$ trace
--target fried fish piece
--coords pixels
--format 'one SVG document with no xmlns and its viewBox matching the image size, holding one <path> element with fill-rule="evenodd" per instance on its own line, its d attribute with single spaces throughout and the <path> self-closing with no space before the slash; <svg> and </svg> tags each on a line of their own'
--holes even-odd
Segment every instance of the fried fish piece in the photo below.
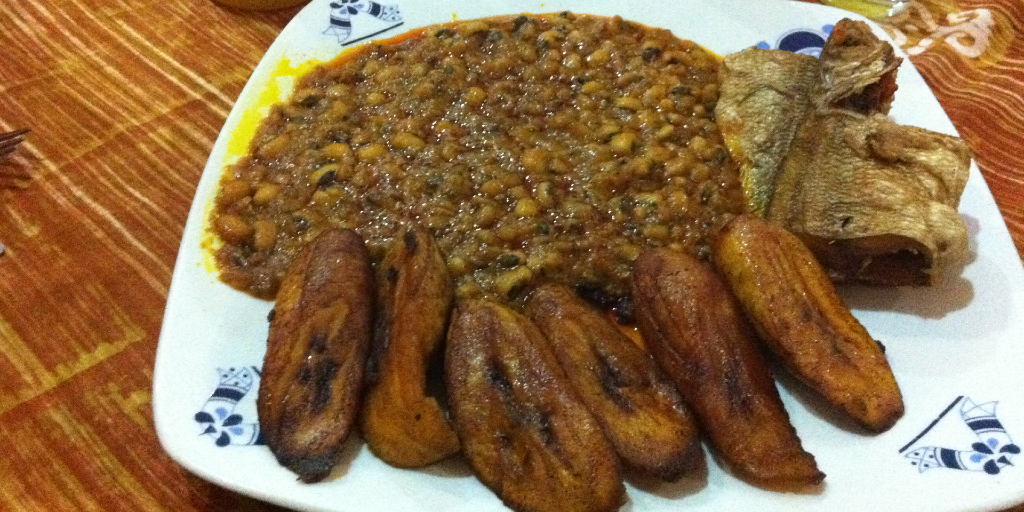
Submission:
<svg viewBox="0 0 1024 512">
<path fill-rule="evenodd" d="M 823 107 L 831 107 L 867 115 L 877 113 L 888 114 L 897 89 L 896 80 L 897 70 L 902 61 L 891 45 L 877 38 L 865 22 L 843 19 L 836 23 L 818 59 L 821 75 L 814 92 L 816 105 Z"/>
<path fill-rule="evenodd" d="M 972 152 L 962 139 L 918 128 L 898 125 L 886 118 L 896 90 L 896 73 L 901 60 L 889 44 L 878 39 L 866 24 L 845 19 L 837 23 L 819 58 L 779 51 L 751 49 L 724 57 L 721 73 L 721 95 L 714 111 L 730 154 L 738 163 L 749 212 L 781 224 L 803 240 L 826 267 L 832 280 L 884 285 L 932 285 L 967 254 L 968 242 L 966 226 L 957 210 L 969 173 Z"/>
<path fill-rule="evenodd" d="M 962 140 L 914 127 L 897 125 L 881 114 L 869 116 L 835 110 L 809 116 L 800 131 L 776 180 L 773 198 L 763 218 L 784 226 L 803 241 L 828 269 L 829 276 L 836 282 L 857 281 L 869 284 L 900 285 L 927 285 L 941 277 L 941 273 L 963 259 L 968 249 L 967 227 L 956 209 L 967 182 L 971 153 Z"/>
<path fill-rule="evenodd" d="M 812 56 L 777 50 L 760 50 L 750 49 L 725 56 L 720 72 L 720 98 L 715 108 L 716 119 L 731 157 L 739 164 L 741 181 L 746 198 L 748 211 L 763 216 L 771 203 L 776 180 L 802 122 L 813 108 L 811 96 L 820 76 L 820 63 Z"/>
<path fill-rule="evenodd" d="M 320 481 L 327 476 L 337 461 L 358 412 L 371 333 L 374 298 L 373 275 L 369 256 L 361 237 L 352 230 L 329 230 L 322 233 L 297 256 L 285 276 L 277 296 L 268 339 L 257 403 L 260 424 L 268 446 L 281 464 L 299 475 L 301 480 L 308 483 Z"/>
<path fill-rule="evenodd" d="M 789 490 L 819 483 L 824 477 L 811 454 L 805 451 L 782 403 L 769 369 L 756 344 L 753 332 L 726 286 L 713 268 L 689 255 L 668 249 L 656 249 L 644 253 L 635 263 L 632 286 L 639 328 L 646 344 L 654 358 L 670 377 L 695 413 L 712 445 L 734 471 L 752 483 L 779 490 Z"/>
<path fill-rule="evenodd" d="M 625 502 L 625 491 L 616 455 L 597 421 L 576 395 L 539 329 L 527 318 L 502 305 L 485 301 L 459 302 L 454 311 L 447 342 L 445 366 L 446 382 L 453 419 L 465 454 L 478 478 L 513 510 L 535 512 L 584 511 L 595 512 L 616 510 Z"/>
<path fill-rule="evenodd" d="M 632 341 L 606 316 L 584 302 L 564 285 L 545 284 L 532 291 L 526 305 L 526 313 L 543 331 L 561 365 L 578 394 L 602 426 L 607 437 L 627 467 L 671 482 L 704 462 L 696 423 L 673 384 L 661 371 L 648 353 Z"/>
<path fill-rule="evenodd" d="M 888 430 L 903 414 L 904 406 L 899 388 L 882 349 L 854 317 L 813 255 L 798 238 L 781 227 L 750 215 L 740 215 L 726 225 L 715 242 L 713 249 L 714 261 L 765 343 L 791 372 L 821 394 L 824 398 L 868 429 L 877 432 Z"/>
<path fill-rule="evenodd" d="M 442 348 L 453 299 L 453 285 L 445 262 L 432 236 L 422 229 L 409 229 L 396 242 L 378 265 L 377 274 L 379 310 L 369 365 L 368 388 L 361 416 L 361 431 L 371 451 L 393 467 L 411 468 L 427 466 L 459 451 L 459 440 L 436 397 L 428 395 L 428 366 L 433 358 Z"/>
</svg>

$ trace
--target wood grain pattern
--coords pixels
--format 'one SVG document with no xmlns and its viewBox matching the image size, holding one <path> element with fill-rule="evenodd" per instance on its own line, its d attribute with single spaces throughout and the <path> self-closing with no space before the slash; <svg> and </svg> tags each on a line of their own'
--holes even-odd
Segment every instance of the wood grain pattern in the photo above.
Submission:
<svg viewBox="0 0 1024 512">
<path fill-rule="evenodd" d="M 208 154 L 229 110 L 259 59 L 297 9 L 252 13 L 223 8 L 207 0 L 78 0 L 74 1 L 12 0 L 0 7 L 0 132 L 28 126 L 34 130 L 13 159 L 0 164 L 0 185 L 18 182 L 25 188 L 0 188 L 0 240 L 7 248 L 0 260 L 0 407 L 0 509 L 15 511 L 246 511 L 279 510 L 201 481 L 170 460 L 159 446 L 153 429 L 150 391 L 154 355 L 171 274 L 186 215 Z M 913 58 L 958 128 L 977 153 L 977 161 L 1003 213 L 1019 250 L 1024 246 L 1024 160 L 1018 147 L 1024 116 L 1024 5 L 1018 0 L 914 1 L 922 9 L 893 21 L 893 27 L 907 32 L 909 46 L 921 42 L 908 27 L 917 24 L 921 35 L 932 30 L 922 12 L 944 21 L 946 13 L 986 9 L 994 20 L 991 38 L 983 55 L 969 58 L 941 39 Z"/>
</svg>

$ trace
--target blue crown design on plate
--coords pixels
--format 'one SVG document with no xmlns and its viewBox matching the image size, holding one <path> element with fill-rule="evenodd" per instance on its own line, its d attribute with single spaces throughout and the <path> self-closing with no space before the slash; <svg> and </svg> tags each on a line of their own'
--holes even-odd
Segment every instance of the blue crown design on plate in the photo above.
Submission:
<svg viewBox="0 0 1024 512">
<path fill-rule="evenodd" d="M 1005 467 L 1012 466 L 1012 457 L 1020 453 L 1020 447 L 1014 443 L 1009 434 L 996 416 L 996 401 L 977 404 L 969 398 L 961 396 L 955 400 L 928 426 L 899 451 L 922 473 L 929 469 L 940 468 L 969 471 L 982 471 L 991 475 L 999 474 Z M 948 448 L 931 444 L 937 442 L 955 445 L 958 441 L 962 443 L 965 441 L 940 436 L 933 442 L 917 444 L 925 436 L 944 420 L 957 403 L 960 403 L 959 416 L 963 423 L 976 437 L 967 449 Z"/>
<path fill-rule="evenodd" d="M 392 4 L 382 4 L 372 0 L 334 0 L 329 4 L 331 9 L 329 19 L 329 26 L 322 34 L 335 36 L 339 43 L 346 46 L 380 34 L 404 23 L 398 5 Z M 380 29 L 379 24 L 353 25 L 354 18 L 361 14 L 365 14 L 388 25 L 386 28 Z M 375 28 L 379 29 L 371 33 L 367 33 Z"/>
<path fill-rule="evenodd" d="M 821 27 L 821 30 L 803 28 L 797 29 L 787 32 L 778 38 L 774 46 L 766 41 L 758 42 L 756 46 L 761 49 L 774 49 L 809 55 L 816 57 L 820 56 L 821 51 L 830 34 L 834 28 L 834 25 L 829 24 Z"/>
<path fill-rule="evenodd" d="M 255 393 L 250 394 L 261 374 L 260 370 L 254 366 L 218 369 L 219 383 L 200 411 L 193 416 L 203 429 L 200 435 L 207 435 L 215 438 L 215 444 L 221 447 L 232 445 L 260 445 L 265 444 L 258 422 L 255 418 Z M 246 422 L 246 416 L 253 420 Z M 243 411 L 250 408 L 251 413 Z"/>
</svg>

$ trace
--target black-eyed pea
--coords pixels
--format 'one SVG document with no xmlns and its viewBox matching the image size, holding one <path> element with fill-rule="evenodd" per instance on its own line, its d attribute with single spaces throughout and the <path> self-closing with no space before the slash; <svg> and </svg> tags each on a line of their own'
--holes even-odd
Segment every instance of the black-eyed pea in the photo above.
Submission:
<svg viewBox="0 0 1024 512">
<path fill-rule="evenodd" d="M 401 149 L 407 149 L 413 151 L 421 151 L 426 145 L 425 141 L 413 133 L 407 132 L 401 132 L 394 136 L 391 142 L 393 147 Z"/>
<path fill-rule="evenodd" d="M 486 228 L 494 225 L 495 222 L 501 217 L 502 213 L 498 207 L 492 204 L 484 204 L 476 212 L 474 225 L 479 228 Z"/>
<path fill-rule="evenodd" d="M 444 143 L 441 148 L 441 156 L 446 160 L 450 161 L 456 158 L 460 155 L 459 147 L 453 143 Z"/>
<path fill-rule="evenodd" d="M 426 81 L 423 81 L 413 87 L 412 94 L 416 97 L 421 99 L 425 99 L 429 98 L 433 95 L 434 91 L 434 85 Z"/>
<path fill-rule="evenodd" d="M 638 111 L 643 109 L 644 107 L 643 101 L 638 98 L 633 97 L 629 96 L 623 96 L 616 98 L 614 105 L 615 107 L 624 108 L 629 110 Z"/>
<path fill-rule="evenodd" d="M 652 128 L 656 126 L 659 126 L 664 123 L 661 114 L 655 110 L 647 110 L 639 111 L 636 117 L 639 121 L 641 126 Z"/>
<path fill-rule="evenodd" d="M 516 222 L 508 222 L 506 221 L 499 225 L 495 233 L 499 239 L 505 242 L 512 242 L 516 240 L 520 237 L 520 229 Z"/>
<path fill-rule="evenodd" d="M 241 216 L 233 214 L 222 214 L 217 217 L 214 222 L 214 226 L 217 233 L 224 241 L 232 244 L 239 245 L 243 244 L 249 240 L 253 233 L 253 227 L 244 220 Z"/>
<path fill-rule="evenodd" d="M 623 131 L 619 124 L 612 122 L 606 122 L 600 126 L 596 132 L 597 137 L 601 140 L 609 140 L 613 136 Z"/>
<path fill-rule="evenodd" d="M 579 54 L 575 53 L 569 53 L 563 57 L 562 65 L 569 69 L 577 69 L 582 67 L 584 60 Z"/>
<path fill-rule="evenodd" d="M 663 163 L 672 158 L 673 154 L 671 151 L 664 146 L 660 145 L 652 145 L 645 148 L 644 155 L 645 157 L 655 163 Z"/>
<path fill-rule="evenodd" d="M 465 259 L 459 256 L 455 256 L 448 259 L 447 264 L 448 269 L 454 277 L 460 277 L 467 274 L 470 270 L 470 265 Z"/>
<path fill-rule="evenodd" d="M 275 137 L 264 144 L 257 150 L 257 155 L 267 158 L 276 158 L 285 152 L 286 149 L 290 146 L 292 139 L 292 134 L 285 132 Z"/>
<path fill-rule="evenodd" d="M 529 191 L 523 186 L 518 185 L 509 189 L 509 196 L 513 199 L 518 200 L 530 197 Z"/>
<path fill-rule="evenodd" d="M 371 76 L 381 69 L 384 65 L 380 61 L 372 59 L 368 59 L 364 65 L 362 69 L 362 73 L 367 76 Z"/>
<path fill-rule="evenodd" d="M 642 100 L 645 105 L 652 107 L 658 104 L 663 99 L 665 99 L 668 91 L 666 87 L 662 85 L 653 85 L 644 92 L 642 96 Z"/>
<path fill-rule="evenodd" d="M 386 145 L 379 143 L 373 143 L 359 148 L 356 153 L 360 161 L 367 161 L 374 160 L 382 157 L 387 154 L 388 151 Z"/>
<path fill-rule="evenodd" d="M 280 194 L 281 186 L 274 183 L 260 183 L 257 187 L 253 195 L 253 204 L 260 206 L 268 204 Z"/>
<path fill-rule="evenodd" d="M 356 110 L 355 105 L 346 99 L 338 99 L 331 103 L 327 113 L 328 117 L 334 120 L 342 120 Z"/>
<path fill-rule="evenodd" d="M 527 284 L 533 278 L 533 273 L 528 266 L 520 265 L 497 276 L 495 280 L 495 288 L 502 296 L 507 297 L 514 291 Z"/>
<path fill-rule="evenodd" d="M 260 250 L 270 249 L 276 245 L 277 237 L 277 228 L 273 221 L 264 219 L 253 221 L 253 245 L 255 249 Z"/>
<path fill-rule="evenodd" d="M 616 155 L 627 155 L 632 153 L 633 147 L 636 142 L 637 138 L 636 134 L 631 132 L 622 132 L 614 135 L 610 142 L 610 146 Z"/>
<path fill-rule="evenodd" d="M 476 33 L 488 30 L 490 25 L 484 20 L 472 20 L 464 23 L 459 26 L 459 33 L 465 37 L 468 37 Z"/>
<path fill-rule="evenodd" d="M 224 206 L 233 204 L 241 199 L 250 195 L 252 191 L 250 183 L 242 179 L 233 179 L 222 184 L 216 199 L 217 203 Z"/>
<path fill-rule="evenodd" d="M 549 30 L 542 33 L 538 37 L 538 44 L 542 41 L 549 47 L 554 47 L 558 45 L 563 36 L 560 31 L 554 30 Z"/>
<path fill-rule="evenodd" d="M 651 159 L 645 156 L 634 158 L 626 165 L 629 172 L 638 177 L 645 177 L 650 174 L 652 163 Z"/>
<path fill-rule="evenodd" d="M 545 208 L 549 208 L 554 205 L 556 198 L 555 186 L 549 182 L 541 182 L 536 188 L 534 194 L 534 198 L 541 207 Z"/>
<path fill-rule="evenodd" d="M 348 97 L 351 93 L 351 88 L 346 84 L 340 83 L 329 86 L 326 91 L 326 95 L 330 98 L 341 98 Z"/>
<path fill-rule="evenodd" d="M 628 261 L 633 261 L 637 259 L 642 252 L 642 248 L 630 243 L 626 243 L 619 246 L 617 251 L 619 255 L 623 260 Z"/>
<path fill-rule="evenodd" d="M 668 238 L 669 234 L 669 228 L 663 224 L 646 224 L 642 229 L 643 236 L 651 240 L 662 241 Z"/>
<path fill-rule="evenodd" d="M 707 139 L 699 135 L 695 135 L 688 141 L 687 149 L 693 153 L 697 158 L 701 158 L 704 153 L 708 150 L 711 144 Z"/>
<path fill-rule="evenodd" d="M 611 55 L 607 49 L 601 48 L 593 51 L 587 58 L 588 64 L 593 67 L 601 67 L 605 65 L 610 61 Z M 589 94 L 590 92 L 583 91 Z"/>
<path fill-rule="evenodd" d="M 480 287 L 475 281 L 468 281 L 461 284 L 456 288 L 455 295 L 457 299 L 464 300 L 476 298 L 482 295 Z"/>
<path fill-rule="evenodd" d="M 710 174 L 710 170 L 706 164 L 702 163 L 695 163 L 690 170 L 690 178 L 693 182 L 698 183 L 703 183 L 709 178 Z"/>
<path fill-rule="evenodd" d="M 549 169 L 553 172 L 559 174 L 565 174 L 571 171 L 571 166 L 565 159 L 561 158 L 554 158 L 549 165 Z"/>
<path fill-rule="evenodd" d="M 514 211 L 517 216 L 528 218 L 536 217 L 540 212 L 540 206 L 536 200 L 527 197 L 517 200 Z"/>
<path fill-rule="evenodd" d="M 480 192 L 485 195 L 494 198 L 504 192 L 505 188 L 502 182 L 496 179 L 492 179 L 487 181 L 480 185 Z"/>
<path fill-rule="evenodd" d="M 539 174 L 544 173 L 547 169 L 548 164 L 550 160 L 550 153 L 546 149 L 540 148 L 532 148 L 523 152 L 522 160 L 522 164 L 525 171 L 530 174 Z"/>
<path fill-rule="evenodd" d="M 675 131 L 675 127 L 670 124 L 664 124 L 655 134 L 655 139 L 659 141 L 665 140 L 672 136 Z"/>
<path fill-rule="evenodd" d="M 418 62 L 410 68 L 411 75 L 417 77 L 423 77 L 429 72 L 430 68 L 425 62 Z"/>
<path fill-rule="evenodd" d="M 464 96 L 467 105 L 474 108 L 479 106 L 487 99 L 487 94 L 481 87 L 470 87 L 467 91 Z"/>
<path fill-rule="evenodd" d="M 595 95 L 603 90 L 603 86 L 600 82 L 592 80 L 587 82 L 583 84 L 581 88 L 581 92 L 586 95 Z"/>
<path fill-rule="evenodd" d="M 329 185 L 337 179 L 337 172 L 339 168 L 339 164 L 329 164 L 323 166 L 309 174 L 308 180 L 311 185 L 318 186 L 324 186 Z"/>
<path fill-rule="evenodd" d="M 348 158 L 352 153 L 351 147 L 347 144 L 343 143 L 332 143 L 324 147 L 322 151 L 324 155 L 337 161 L 339 161 Z"/>
</svg>

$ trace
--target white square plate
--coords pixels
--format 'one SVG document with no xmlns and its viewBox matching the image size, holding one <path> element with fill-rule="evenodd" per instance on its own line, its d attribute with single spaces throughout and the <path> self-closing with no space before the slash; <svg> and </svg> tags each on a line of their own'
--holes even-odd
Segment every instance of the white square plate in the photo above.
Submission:
<svg viewBox="0 0 1024 512">
<path fill-rule="evenodd" d="M 254 404 L 272 304 L 249 297 L 219 282 L 202 247 L 207 212 L 224 165 L 242 153 L 266 105 L 288 95 L 291 76 L 306 63 L 329 60 L 345 49 L 373 37 L 390 37 L 415 27 L 500 14 L 562 11 L 614 15 L 667 29 L 723 55 L 756 45 L 815 53 L 836 21 L 852 13 L 801 2 L 730 0 L 555 0 L 515 2 L 496 0 L 380 0 L 389 7 L 378 10 L 367 0 L 314 0 L 286 27 L 256 69 L 229 116 L 202 176 L 186 225 L 169 295 L 154 373 L 153 410 L 159 439 L 172 458 L 201 477 L 239 492 L 300 510 L 369 511 L 506 510 L 497 497 L 481 485 L 460 459 L 419 471 L 393 469 L 371 455 L 359 439 L 352 440 L 342 462 L 328 482 L 306 486 L 279 465 L 260 440 Z M 785 405 L 802 440 L 828 478 L 817 494 L 780 494 L 751 486 L 724 472 L 710 456 L 708 473 L 673 484 L 629 483 L 627 511 L 820 510 L 980 511 L 1001 509 L 1024 501 L 1024 457 L 1012 452 L 1024 439 L 1024 268 L 1000 214 L 977 168 L 973 166 L 960 209 L 968 224 L 972 256 L 960 275 L 933 289 L 850 289 L 843 295 L 872 335 L 883 342 L 906 401 L 906 414 L 891 431 L 869 436 L 830 416 L 819 401 L 785 378 L 780 386 Z M 898 76 L 899 93 L 890 116 L 898 122 L 955 135 L 954 128 L 917 70 L 905 59 Z M 349 33 L 337 21 L 349 20 Z"/>
</svg>

